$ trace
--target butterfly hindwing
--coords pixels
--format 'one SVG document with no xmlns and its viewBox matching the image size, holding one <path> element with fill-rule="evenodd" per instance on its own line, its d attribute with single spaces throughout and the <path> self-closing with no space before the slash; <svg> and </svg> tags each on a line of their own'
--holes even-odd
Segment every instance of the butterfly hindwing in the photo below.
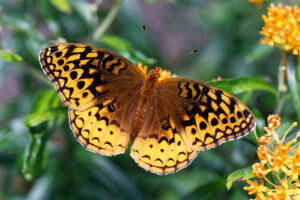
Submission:
<svg viewBox="0 0 300 200">
<path fill-rule="evenodd" d="M 135 101 L 136 96 L 132 97 L 131 101 L 124 101 L 124 98 L 120 97 L 116 97 L 115 100 L 105 102 L 99 105 L 88 109 L 84 111 L 77 111 L 70 109 L 69 111 L 70 125 L 75 135 L 78 140 L 83 146 L 89 150 L 99 154 L 111 156 L 112 155 L 116 155 L 124 152 L 127 148 L 128 143 L 130 139 L 130 126 L 133 119 L 132 110 L 134 110 L 137 102 Z"/>
<path fill-rule="evenodd" d="M 170 103 L 169 109 L 174 111 L 171 114 L 171 118 L 177 122 L 176 127 L 181 130 L 181 135 L 186 145 L 195 150 L 206 150 L 214 147 L 224 142 L 242 137 L 251 131 L 255 126 L 255 120 L 253 115 L 249 109 L 235 97 L 220 89 L 202 82 L 190 79 L 176 78 L 166 79 L 161 82 L 161 87 L 166 98 Z"/>
<path fill-rule="evenodd" d="M 183 168 L 189 165 L 192 161 L 198 154 L 198 152 L 193 150 L 186 145 L 183 141 L 179 130 L 175 127 L 175 123 L 170 117 L 169 112 L 166 105 L 167 102 L 163 100 L 161 94 L 158 94 L 152 104 L 148 105 L 147 110 L 148 114 L 142 127 L 138 135 L 134 140 L 131 149 L 131 155 L 139 166 L 149 171 L 160 175 L 174 173 Z"/>
</svg>

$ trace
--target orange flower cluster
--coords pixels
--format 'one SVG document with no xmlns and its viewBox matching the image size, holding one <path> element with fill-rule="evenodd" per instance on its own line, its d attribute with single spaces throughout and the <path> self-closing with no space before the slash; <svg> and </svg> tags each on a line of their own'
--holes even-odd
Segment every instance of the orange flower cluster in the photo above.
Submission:
<svg viewBox="0 0 300 200">
<path fill-rule="evenodd" d="M 172 73 L 168 70 L 161 70 L 160 72 L 160 76 L 159 81 L 169 78 L 174 77 L 176 77 L 176 74 L 170 74 Z M 148 67 L 147 65 L 143 66 L 142 63 L 138 63 L 138 67 L 146 76 L 147 74 Z"/>
<path fill-rule="evenodd" d="M 275 44 L 281 49 L 287 51 L 292 50 L 293 54 L 296 55 L 300 54 L 300 9 L 296 4 L 294 7 L 288 6 L 283 7 L 281 3 L 276 6 L 272 3 L 268 9 L 268 13 L 267 16 L 262 14 L 262 18 L 265 24 L 260 33 L 266 37 L 261 40 L 262 43 L 266 43 L 270 46 L 273 46 Z"/>
<path fill-rule="evenodd" d="M 249 0 L 250 3 L 261 4 L 267 1 L 270 1 L 268 0 Z"/>
<path fill-rule="evenodd" d="M 260 162 L 252 165 L 253 170 L 252 173 L 258 178 L 260 178 L 260 185 L 256 181 L 246 180 L 249 185 L 243 188 L 248 191 L 249 195 L 255 195 L 255 199 L 266 200 L 284 200 L 289 199 L 293 200 L 300 199 L 300 182 L 299 178 L 300 174 L 300 147 L 296 140 L 300 135 L 299 133 L 291 142 L 283 143 L 285 137 L 290 129 L 284 134 L 282 141 L 278 139 L 278 136 L 274 130 L 280 126 L 281 118 L 276 115 L 270 115 L 267 120 L 269 126 L 264 128 L 267 133 L 258 139 L 260 146 L 258 147 L 257 154 Z M 266 177 L 270 174 L 272 174 L 271 178 L 274 180 L 272 181 Z M 296 144 L 291 153 L 292 144 Z M 264 179 L 269 184 L 264 186 Z M 291 127 L 296 126 L 295 122 Z"/>
</svg>

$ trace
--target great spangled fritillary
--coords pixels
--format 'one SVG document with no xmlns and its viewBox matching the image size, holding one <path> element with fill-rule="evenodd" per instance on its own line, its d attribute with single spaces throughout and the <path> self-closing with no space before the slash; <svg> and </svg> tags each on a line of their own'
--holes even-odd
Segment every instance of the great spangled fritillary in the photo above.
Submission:
<svg viewBox="0 0 300 200">
<path fill-rule="evenodd" d="M 174 173 L 188 165 L 197 155 L 199 151 L 212 148 L 224 142 L 242 137 L 251 131 L 255 126 L 255 118 L 249 109 L 235 97 L 220 89 L 196 80 L 181 78 L 166 78 L 161 80 L 161 69 L 157 67 L 149 72 L 148 76 L 141 71 L 137 66 L 121 56 L 108 50 L 85 44 L 68 43 L 49 46 L 40 52 L 40 63 L 46 75 L 50 78 L 62 100 L 69 108 L 69 115 L 70 125 L 78 141 L 87 149 L 96 153 L 109 156 L 124 153 L 130 140 L 132 141 L 131 155 L 139 166 L 153 173 L 162 174 Z"/>
</svg>

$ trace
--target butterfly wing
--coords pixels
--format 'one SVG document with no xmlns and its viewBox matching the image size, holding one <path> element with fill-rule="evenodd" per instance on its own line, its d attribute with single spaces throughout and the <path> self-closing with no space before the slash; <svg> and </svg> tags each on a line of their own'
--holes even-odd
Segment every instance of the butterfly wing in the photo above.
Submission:
<svg viewBox="0 0 300 200">
<path fill-rule="evenodd" d="M 132 114 L 135 109 L 136 104 L 135 99 L 144 80 L 144 74 L 131 62 L 119 55 L 110 51 L 90 45 L 67 43 L 50 46 L 42 50 L 40 54 L 40 62 L 45 74 L 49 77 L 63 101 L 70 108 L 69 112 L 70 124 L 73 131 L 79 142 L 89 150 L 106 155 L 114 155 L 126 151 L 130 136 L 129 130 L 132 118 Z"/>
<path fill-rule="evenodd" d="M 148 104 L 146 108 L 148 113 L 144 121 L 145 121 L 141 129 L 133 143 L 131 150 L 131 155 L 138 164 L 138 165 L 151 172 L 159 174 L 166 174 L 173 173 L 189 165 L 196 156 L 200 150 L 206 150 L 214 147 L 226 141 L 238 138 L 244 136 L 254 128 L 255 124 L 255 120 L 253 115 L 246 106 L 237 99 L 228 93 L 222 90 L 202 82 L 190 79 L 172 78 L 161 81 L 152 104 Z"/>
<path fill-rule="evenodd" d="M 131 155 L 138 165 L 146 170 L 160 175 L 174 173 L 190 164 L 193 159 L 198 155 L 198 152 L 193 150 L 184 143 L 180 134 L 180 130 L 175 127 L 176 122 L 170 118 L 169 105 L 165 100 L 161 90 L 159 90 L 152 103 L 147 105 L 145 109 L 147 114 L 145 117 L 143 126 L 137 136 L 134 140 L 131 149 Z"/>
<path fill-rule="evenodd" d="M 84 111 L 77 111 L 70 109 L 69 114 L 70 125 L 76 137 L 81 144 L 86 148 L 91 151 L 104 155 L 109 155 L 107 156 L 116 155 L 122 153 L 127 149 L 128 143 L 130 139 L 130 126 L 133 119 L 133 112 L 137 103 L 137 93 L 128 101 L 121 97 L 116 97 L 113 101 L 110 100 L 99 105 L 88 109 Z"/>
<path fill-rule="evenodd" d="M 119 93 L 126 92 L 132 87 L 136 87 L 141 84 L 145 75 L 131 62 L 119 55 L 111 51 L 90 45 L 71 43 L 64 44 L 59 44 L 50 46 L 42 50 L 40 54 L 40 62 L 43 70 L 55 86 L 58 93 L 66 105 L 75 110 L 85 110 L 113 98 Z M 125 90 L 123 89 L 129 87 L 130 88 Z"/>
<path fill-rule="evenodd" d="M 161 89 L 165 97 L 169 102 L 170 118 L 175 121 L 175 126 L 179 131 L 182 138 L 186 145 L 196 151 L 209 149 L 229 140 L 237 139 L 252 131 L 255 126 L 255 119 L 252 113 L 245 105 L 232 95 L 220 89 L 200 81 L 190 79 L 176 78 L 166 79 L 161 82 Z"/>
</svg>

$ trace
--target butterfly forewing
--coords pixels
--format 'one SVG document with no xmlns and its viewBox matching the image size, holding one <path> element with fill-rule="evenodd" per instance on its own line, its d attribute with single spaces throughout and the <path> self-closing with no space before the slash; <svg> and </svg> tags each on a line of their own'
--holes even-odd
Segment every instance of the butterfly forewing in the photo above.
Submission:
<svg viewBox="0 0 300 200">
<path fill-rule="evenodd" d="M 166 98 L 169 102 L 171 112 L 170 113 L 170 117 L 176 122 L 176 127 L 181 131 L 180 133 L 186 145 L 195 150 L 206 150 L 214 147 L 226 141 L 239 138 L 250 132 L 255 126 L 255 118 L 249 109 L 235 97 L 220 89 L 199 81 L 190 79 L 176 78 L 163 80 L 161 83 L 161 87 Z"/>
<path fill-rule="evenodd" d="M 136 104 L 138 91 L 142 85 L 144 79 L 144 75 L 134 64 L 117 54 L 104 49 L 89 45 L 68 43 L 49 46 L 41 51 L 40 56 L 40 62 L 45 73 L 49 77 L 56 88 L 64 103 L 70 107 L 69 115 L 71 127 L 80 143 L 90 150 L 105 155 L 114 155 L 125 151 L 129 141 L 130 135 L 129 131 Z"/>
<path fill-rule="evenodd" d="M 126 59 L 119 55 L 104 49 L 89 45 L 67 43 L 65 44 L 52 45 L 42 50 L 40 54 L 40 62 L 45 73 L 49 77 L 56 88 L 64 103 L 73 109 L 78 110 L 85 110 L 113 98 L 118 92 L 130 92 L 126 89 L 128 86 L 140 84 L 144 77 L 144 75 L 136 66 Z"/>
</svg>

